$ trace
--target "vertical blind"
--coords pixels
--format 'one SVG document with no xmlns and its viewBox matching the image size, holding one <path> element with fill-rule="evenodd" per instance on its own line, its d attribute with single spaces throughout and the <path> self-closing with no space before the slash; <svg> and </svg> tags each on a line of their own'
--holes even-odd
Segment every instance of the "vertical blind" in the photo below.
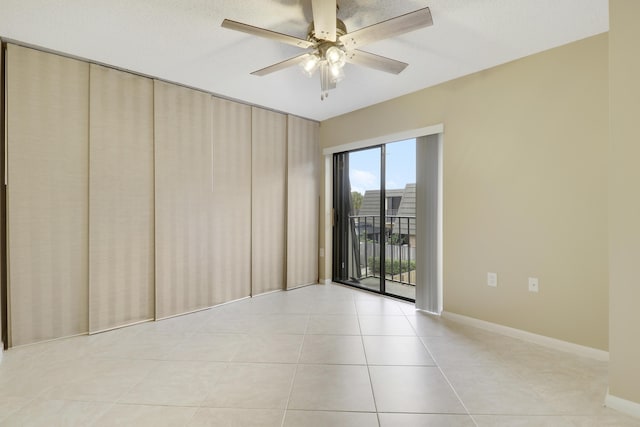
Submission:
<svg viewBox="0 0 640 427">
<path fill-rule="evenodd" d="M 213 234 L 210 239 L 213 246 L 213 262 L 215 287 L 215 303 L 230 301 L 249 296 L 251 283 L 251 107 L 246 105 L 213 97 L 213 196 L 215 211 L 215 217 L 212 222 Z"/>
<path fill-rule="evenodd" d="M 89 199 L 89 257 L 90 331 L 94 332 L 154 318 L 154 170 L 153 147 L 154 126 L 153 113 L 153 80 L 92 64 L 90 70 Z"/>
<path fill-rule="evenodd" d="M 290 289 L 297 286 L 314 283 L 318 281 L 318 244 L 319 210 L 319 161 L 318 124 L 289 115 L 288 124 L 287 194 L 287 288 Z"/>
<path fill-rule="evenodd" d="M 254 107 L 252 115 L 252 210 L 252 257 L 252 295 L 255 295 L 284 288 L 285 253 L 286 195 L 286 165 L 287 119 L 285 115 Z"/>
<path fill-rule="evenodd" d="M 161 82 L 155 81 L 155 181 L 156 217 L 156 318 L 163 318 L 200 309 L 211 305 L 214 281 L 210 243 L 214 208 L 211 179 L 212 169 L 211 135 L 212 131 L 211 96 L 205 93 Z"/>
<path fill-rule="evenodd" d="M 243 297 L 317 282 L 318 213 L 318 123 L 213 97 L 209 94 L 64 57 L 10 44 L 7 53 L 7 197 L 9 328 L 9 346 L 13 346 L 108 329 L 147 320 L 186 313 Z"/>
<path fill-rule="evenodd" d="M 89 65 L 82 62 L 9 44 L 7 53 L 8 183 L 7 189 L 8 221 L 10 320 L 10 345 L 15 346 L 60 337 L 88 332 L 88 167 Z"/>
</svg>

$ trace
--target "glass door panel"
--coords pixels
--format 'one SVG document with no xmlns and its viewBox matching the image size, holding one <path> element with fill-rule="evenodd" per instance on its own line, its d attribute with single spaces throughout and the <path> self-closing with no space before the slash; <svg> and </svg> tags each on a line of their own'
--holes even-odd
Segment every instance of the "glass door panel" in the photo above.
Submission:
<svg viewBox="0 0 640 427">
<path fill-rule="evenodd" d="M 335 216 L 334 239 L 334 280 L 380 292 L 384 291 L 381 285 L 381 247 L 384 243 L 384 230 L 381 218 L 381 146 L 376 148 L 337 154 L 334 158 L 334 202 Z"/>
<path fill-rule="evenodd" d="M 385 215 L 385 293 L 392 295 L 415 300 L 416 270 L 416 139 L 386 144 L 385 169 L 386 206 Z"/>
<path fill-rule="evenodd" d="M 416 270 L 416 140 L 412 139 L 361 150 L 334 154 L 334 272 L 333 279 L 339 282 L 410 300 L 415 300 Z"/>
</svg>

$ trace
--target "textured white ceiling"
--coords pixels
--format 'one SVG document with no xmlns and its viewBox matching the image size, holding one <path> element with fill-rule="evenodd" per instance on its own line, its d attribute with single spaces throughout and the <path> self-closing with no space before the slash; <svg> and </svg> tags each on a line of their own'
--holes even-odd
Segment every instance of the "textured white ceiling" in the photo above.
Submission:
<svg viewBox="0 0 640 427">
<path fill-rule="evenodd" d="M 311 18 L 311 0 L 0 0 L 0 36 L 198 88 L 227 97 L 317 120 L 323 120 L 449 80 L 608 30 L 608 0 L 339 0 L 339 16 L 351 31 L 427 6 L 431 9 L 434 26 L 366 46 L 365 50 L 409 63 L 409 67 L 398 76 L 347 64 L 346 77 L 325 101 L 320 101 L 319 77 L 309 79 L 295 67 L 262 77 L 250 76 L 251 72 L 301 53 L 298 48 L 221 28 L 220 23 L 226 18 L 304 38 Z"/>
</svg>

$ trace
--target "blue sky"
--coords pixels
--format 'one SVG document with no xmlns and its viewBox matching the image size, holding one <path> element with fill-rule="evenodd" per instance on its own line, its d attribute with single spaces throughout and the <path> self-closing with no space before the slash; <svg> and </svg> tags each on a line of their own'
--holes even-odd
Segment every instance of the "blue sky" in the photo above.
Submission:
<svg viewBox="0 0 640 427">
<path fill-rule="evenodd" d="M 415 138 L 410 140 L 402 141 L 386 144 L 386 189 L 399 189 L 404 188 L 407 183 L 416 183 Z M 375 148 L 351 153 L 349 158 L 350 166 L 350 178 L 352 191 L 357 191 L 363 194 L 367 189 L 380 189 L 380 148 Z"/>
</svg>

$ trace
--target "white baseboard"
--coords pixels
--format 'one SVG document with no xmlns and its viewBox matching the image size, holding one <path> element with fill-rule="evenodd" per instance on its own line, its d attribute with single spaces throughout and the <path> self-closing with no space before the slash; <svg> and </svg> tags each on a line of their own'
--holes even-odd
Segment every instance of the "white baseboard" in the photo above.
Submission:
<svg viewBox="0 0 640 427">
<path fill-rule="evenodd" d="M 635 402 L 631 401 L 611 395 L 608 391 L 605 400 L 605 406 L 609 408 L 631 416 L 633 417 L 640 418 L 640 403 Z"/>
<path fill-rule="evenodd" d="M 285 290 L 283 289 L 278 289 L 274 290 L 268 291 L 265 292 L 253 295 L 251 295 L 251 298 L 254 298 L 269 295 L 275 293 L 282 292 Z"/>
<path fill-rule="evenodd" d="M 609 361 L 609 353 L 605 351 L 564 341 L 509 327 L 477 319 L 445 311 L 441 314 L 443 318 L 503 335 L 534 343 L 549 348 L 601 361 Z"/>
<path fill-rule="evenodd" d="M 301 284 L 286 288 L 287 292 L 288 291 L 305 287 L 317 285 L 320 284 L 317 282 L 313 282 L 315 283 L 311 283 Z"/>
<path fill-rule="evenodd" d="M 92 335 L 110 331 L 140 324 L 154 321 L 154 318 L 148 318 L 150 319 L 146 319 L 129 323 L 117 326 L 104 329 L 95 331 L 90 331 L 89 330 L 88 335 Z"/>
<path fill-rule="evenodd" d="M 325 285 L 328 285 L 332 283 L 332 280 L 330 279 L 324 279 L 321 283 Z"/>
</svg>

